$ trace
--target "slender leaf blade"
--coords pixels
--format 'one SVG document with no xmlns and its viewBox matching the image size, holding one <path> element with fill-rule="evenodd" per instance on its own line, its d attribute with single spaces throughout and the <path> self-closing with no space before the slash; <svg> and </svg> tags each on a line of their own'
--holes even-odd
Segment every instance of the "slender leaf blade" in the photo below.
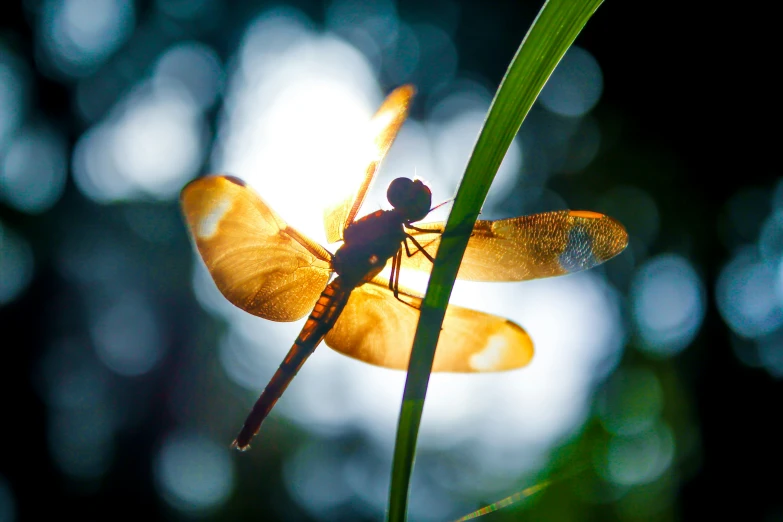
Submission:
<svg viewBox="0 0 783 522">
<path fill-rule="evenodd" d="M 521 44 L 497 91 L 457 192 L 440 245 L 421 310 L 406 381 L 397 432 L 392 469 L 388 522 L 402 522 L 406 519 L 408 493 L 415 454 L 417 437 L 436 346 L 449 298 L 470 234 L 498 168 L 521 124 L 550 75 L 584 26 L 603 0 L 547 0 Z"/>
</svg>

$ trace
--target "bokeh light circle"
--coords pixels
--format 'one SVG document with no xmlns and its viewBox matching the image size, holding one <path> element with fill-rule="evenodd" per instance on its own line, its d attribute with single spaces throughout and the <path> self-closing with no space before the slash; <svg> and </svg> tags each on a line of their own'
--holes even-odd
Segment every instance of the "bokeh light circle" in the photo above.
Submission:
<svg viewBox="0 0 783 522">
<path fill-rule="evenodd" d="M 780 272 L 777 267 L 760 259 L 753 247 L 740 251 L 721 271 L 716 282 L 716 300 L 719 311 L 724 320 L 735 333 L 745 338 L 756 338 L 770 333 L 783 325 L 783 311 L 779 294 Z"/>
<path fill-rule="evenodd" d="M 164 349 L 161 329 L 157 321 L 157 317 L 141 294 L 127 291 L 109 306 L 102 308 L 90 328 L 97 353 L 101 361 L 114 372 L 127 376 L 137 376 L 149 372 L 162 357 Z"/>
<path fill-rule="evenodd" d="M 26 90 L 28 86 L 25 80 L 24 67 L 18 58 L 0 45 L 0 153 L 4 147 L 6 140 L 21 123 L 27 104 Z"/>
<path fill-rule="evenodd" d="M 120 47 L 131 36 L 135 22 L 135 9 L 133 0 L 52 0 L 44 2 L 39 29 L 39 42 L 56 71 L 69 76 L 82 76 L 90 73 Z"/>
<path fill-rule="evenodd" d="M 671 428 L 662 421 L 647 430 L 631 436 L 616 436 L 612 437 L 607 448 L 605 466 L 602 471 L 606 478 L 615 484 L 621 486 L 631 486 L 650 483 L 660 477 L 671 465 L 675 454 L 675 439 Z"/>
<path fill-rule="evenodd" d="M 167 50 L 159 58 L 155 67 L 154 82 L 163 82 L 163 89 L 166 82 L 176 82 L 187 90 L 195 103 L 202 110 L 209 109 L 215 102 L 223 87 L 222 65 L 216 51 L 207 45 L 197 42 L 180 42 Z"/>
<path fill-rule="evenodd" d="M 0 223 L 0 306 L 12 301 L 20 295 L 31 282 L 34 271 L 34 263 L 32 250 L 24 238 Z"/>
<path fill-rule="evenodd" d="M 639 433 L 653 426 L 658 420 L 663 408 L 663 388 L 655 373 L 646 368 L 641 367 L 619 368 L 610 378 L 599 396 L 597 404 L 598 413 L 604 427 L 613 434 L 627 436 Z"/>
<path fill-rule="evenodd" d="M 664 254 L 647 261 L 637 272 L 632 283 L 631 295 L 634 318 L 646 350 L 659 355 L 670 355 L 679 352 L 689 344 L 698 332 L 705 314 L 705 293 L 702 282 L 688 260 L 676 254 Z"/>
<path fill-rule="evenodd" d="M 540 103 L 550 111 L 562 116 L 571 117 L 580 117 L 589 112 L 598 102 L 603 90 L 603 77 L 601 69 L 596 60 L 587 50 L 577 46 L 571 46 L 563 57 L 541 92 L 539 98 Z"/>
<path fill-rule="evenodd" d="M 228 453 L 230 448 L 221 446 L 198 434 L 187 432 L 177 432 L 169 435 L 164 441 L 155 457 L 154 466 L 154 475 L 159 492 L 168 503 L 181 511 L 193 513 L 211 511 L 226 502 L 233 490 L 235 481 L 233 465 Z"/>
<path fill-rule="evenodd" d="M 194 176 L 201 163 L 204 153 L 202 145 L 207 137 L 202 114 L 191 95 L 179 82 L 162 81 L 141 84 L 114 108 L 104 121 L 90 128 L 81 136 L 74 149 L 73 158 L 74 179 L 78 188 L 89 198 L 105 203 L 126 199 L 151 199 L 164 200 L 176 197 L 186 181 Z"/>
<path fill-rule="evenodd" d="M 48 210 L 58 201 L 64 190 L 67 171 L 67 146 L 63 137 L 51 129 L 36 127 L 21 130 L 10 141 L 4 155 L 0 160 L 0 195 L 12 206 L 23 212 L 38 214 Z"/>
</svg>

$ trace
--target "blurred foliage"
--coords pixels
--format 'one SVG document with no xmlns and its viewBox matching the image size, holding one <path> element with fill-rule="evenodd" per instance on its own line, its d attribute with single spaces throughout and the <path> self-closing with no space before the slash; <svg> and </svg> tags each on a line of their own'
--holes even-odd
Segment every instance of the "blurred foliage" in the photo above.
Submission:
<svg viewBox="0 0 783 522">
<path fill-rule="evenodd" d="M 193 118 L 199 163 L 186 177 L 209 170 L 210 152 L 221 135 L 226 84 L 248 24 L 273 8 L 296 9 L 320 32 L 335 15 L 334 4 L 303 1 L 285 3 L 127 0 L 85 10 L 85 2 L 68 2 L 72 19 L 94 28 L 75 40 L 83 60 L 54 61 L 48 53 L 62 28 L 53 22 L 64 1 L 5 2 L 0 8 L 0 321 L 5 359 L 2 383 L 6 424 L 0 454 L 0 520 L 41 520 L 50 516 L 78 516 L 84 519 L 121 515 L 149 519 L 379 520 L 383 515 L 386 491 L 391 454 L 354 425 L 338 433 L 326 425 L 304 426 L 287 415 L 273 415 L 266 426 L 266 442 L 239 456 L 228 452 L 228 444 L 254 397 L 225 373 L 219 343 L 233 331 L 230 320 L 202 307 L 204 296 L 194 296 L 193 257 L 175 199 L 136 192 L 112 202 L 92 200 L 78 180 L 76 145 L 103 121 L 123 121 L 122 99 L 152 76 L 159 56 L 173 44 L 194 41 L 211 48 L 222 66 L 218 100 L 195 113 L 175 112 L 164 121 Z M 780 353 L 773 288 L 774 264 L 754 251 L 775 252 L 774 215 L 779 207 L 777 135 L 766 130 L 779 94 L 765 49 L 774 49 L 772 17 L 737 8 L 693 11 L 641 8 L 628 2 L 609 2 L 600 9 L 576 43 L 599 63 L 604 86 L 600 101 L 578 125 L 537 103 L 520 132 L 526 174 L 497 197 L 494 212 L 516 215 L 564 205 L 607 212 L 627 224 L 633 237 L 628 251 L 601 270 L 621 302 L 621 323 L 630 331 L 620 359 L 598 367 L 585 421 L 542 461 L 518 463 L 527 472 L 484 480 L 479 477 L 498 462 L 475 463 L 469 456 L 483 442 L 476 438 L 420 453 L 413 479 L 416 520 L 450 520 L 552 476 L 554 484 L 512 507 L 487 515 L 485 520 L 688 520 L 714 513 L 754 520 L 777 520 L 783 511 L 776 480 L 762 479 L 783 465 L 777 446 L 782 435 L 774 409 L 780 398 Z M 541 3 L 453 1 L 425 3 L 401 1 L 393 9 L 409 28 L 427 23 L 447 34 L 456 51 L 454 84 L 470 82 L 492 93 Z M 688 261 L 700 279 L 706 315 L 693 340 L 677 354 L 657 354 L 636 327 L 634 290 L 638 269 L 661 254 L 675 254 Z M 746 302 L 765 313 L 753 326 L 766 332 L 756 339 L 734 333 L 738 319 L 718 313 L 716 283 L 730 261 L 740 259 L 738 279 L 760 282 Z M 162 448 L 189 449 L 193 458 L 174 470 L 174 494 L 161 482 L 172 464 L 162 458 Z M 153 149 L 141 163 L 119 162 L 123 169 L 175 164 L 174 151 Z M 100 347 L 106 339 L 132 347 L 123 367 Z M 387 92 L 406 71 L 379 68 L 380 89 Z M 599 147 L 591 161 L 581 161 L 579 151 L 589 150 L 591 129 L 600 131 Z M 172 134 L 142 123 L 150 148 Z M 198 477 L 223 477 L 224 499 L 218 487 L 200 491 Z M 108 12 L 127 17 L 118 25 L 89 25 Z M 359 47 L 367 36 L 346 31 L 340 35 Z M 413 110 L 416 118 L 426 119 L 431 108 L 423 101 Z M 405 80 L 427 84 L 429 76 L 420 71 Z M 344 2 L 345 13 L 362 12 L 360 3 Z M 334 469 L 353 478 L 346 491 Z M 493 415 L 509 414 L 509 403 L 501 403 Z M 744 287 L 727 286 L 729 295 L 743 295 Z M 121 317 L 136 317 L 124 331 Z M 650 455 L 664 455 L 662 470 Z M 394 4 L 372 2 L 379 10 Z"/>
</svg>

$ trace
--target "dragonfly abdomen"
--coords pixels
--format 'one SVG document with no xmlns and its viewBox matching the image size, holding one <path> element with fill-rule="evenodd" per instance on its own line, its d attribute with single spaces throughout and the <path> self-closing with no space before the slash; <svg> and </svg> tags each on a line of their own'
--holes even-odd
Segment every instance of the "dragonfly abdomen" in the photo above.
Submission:
<svg viewBox="0 0 783 522">
<path fill-rule="evenodd" d="M 333 326 L 346 304 L 352 288 L 345 284 L 341 277 L 336 277 L 322 292 L 305 324 L 293 345 L 268 384 L 254 405 L 239 434 L 232 445 L 241 450 L 247 449 L 250 441 L 258 431 L 262 423 L 303 364 Z"/>
</svg>

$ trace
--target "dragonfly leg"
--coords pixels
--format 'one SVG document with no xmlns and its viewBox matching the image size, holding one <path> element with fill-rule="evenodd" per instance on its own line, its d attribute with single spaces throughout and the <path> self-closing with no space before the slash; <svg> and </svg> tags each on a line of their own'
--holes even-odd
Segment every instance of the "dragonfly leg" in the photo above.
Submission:
<svg viewBox="0 0 783 522">
<path fill-rule="evenodd" d="M 393 291 L 396 298 L 398 296 L 399 280 L 399 276 L 401 260 L 401 249 L 398 249 L 394 255 L 392 259 L 392 264 L 390 277 L 389 282 L 389 289 Z"/>
<path fill-rule="evenodd" d="M 399 248 L 392 259 L 392 265 L 391 274 L 389 282 L 389 287 L 393 292 L 396 299 L 402 303 L 415 309 L 418 310 L 419 308 L 399 297 L 399 285 L 400 273 L 402 262 L 402 248 Z M 406 253 L 409 257 L 412 255 L 404 239 L 403 243 L 405 246 Z"/>
<path fill-rule="evenodd" d="M 419 232 L 426 233 L 437 233 L 442 234 L 444 230 L 432 229 L 426 229 L 420 228 L 410 224 L 404 224 L 405 228 Z"/>
<path fill-rule="evenodd" d="M 408 302 L 404 300 L 399 297 L 397 297 L 397 300 L 406 305 L 414 309 L 415 310 L 420 310 L 420 308 L 415 305 Z"/>
<path fill-rule="evenodd" d="M 407 243 L 407 239 L 410 239 L 419 252 L 421 252 L 429 261 L 434 263 L 434 259 L 421 245 L 412 235 L 406 234 L 406 241 L 404 241 L 405 246 L 408 257 L 412 255 L 408 249 Z"/>
<path fill-rule="evenodd" d="M 395 298 L 402 303 L 416 310 L 417 310 L 421 309 L 419 307 L 403 299 L 399 296 L 398 284 L 398 280 L 397 278 L 394 290 Z"/>
<path fill-rule="evenodd" d="M 411 237 L 406 235 L 406 236 L 403 240 L 403 245 L 404 245 L 407 257 L 411 257 L 413 255 L 411 252 L 407 243 L 408 237 Z"/>
</svg>

